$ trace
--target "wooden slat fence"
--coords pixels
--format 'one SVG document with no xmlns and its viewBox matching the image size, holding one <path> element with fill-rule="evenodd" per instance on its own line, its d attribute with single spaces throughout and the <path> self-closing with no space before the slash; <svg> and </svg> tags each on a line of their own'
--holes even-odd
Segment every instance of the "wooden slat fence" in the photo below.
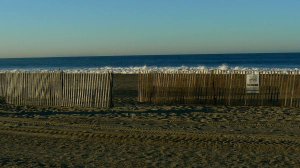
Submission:
<svg viewBox="0 0 300 168">
<path fill-rule="evenodd" d="M 112 73 L 100 74 L 92 73 L 86 74 L 68 73 L 70 74 L 65 73 L 67 74 L 63 74 L 63 88 L 62 92 L 63 92 L 62 96 L 63 98 L 62 102 L 63 106 L 71 106 L 92 107 L 110 107 L 112 104 Z"/>
<path fill-rule="evenodd" d="M 18 72 L 8 72 L 4 73 L 0 73 L 0 96 L 5 98 L 7 103 L 11 104 L 20 105 L 56 106 L 67 106 L 90 107 L 106 108 L 112 106 L 112 99 L 111 95 L 112 85 L 112 73 L 75 73 L 51 72 L 40 73 Z"/>
<path fill-rule="evenodd" d="M 259 72 L 260 83 L 259 86 L 259 93 L 246 93 L 246 74 L 252 74 L 258 72 L 250 71 L 225 71 L 219 70 L 207 71 L 202 71 L 191 73 L 175 72 L 169 73 L 155 72 L 157 73 L 149 72 L 144 72 L 139 74 L 138 100 L 141 102 L 148 102 L 160 104 L 180 103 L 185 104 L 205 104 L 228 105 L 241 105 L 264 106 L 277 106 L 300 107 L 300 75 L 299 71 L 283 72 L 277 71 L 271 72 Z"/>
</svg>

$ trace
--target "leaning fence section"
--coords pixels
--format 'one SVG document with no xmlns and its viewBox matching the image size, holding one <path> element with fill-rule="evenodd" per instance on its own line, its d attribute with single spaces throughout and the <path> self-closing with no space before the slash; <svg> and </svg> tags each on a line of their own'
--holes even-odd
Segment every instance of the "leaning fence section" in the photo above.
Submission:
<svg viewBox="0 0 300 168">
<path fill-rule="evenodd" d="M 287 72 L 264 72 L 242 71 L 223 71 L 202 71 L 191 73 L 178 72 L 166 73 L 167 72 L 162 73 L 144 72 L 139 74 L 139 91 L 138 100 L 141 102 L 149 102 L 161 104 L 175 103 L 192 104 L 209 104 L 232 105 L 243 105 L 266 106 L 279 106 L 300 107 L 300 75 L 299 71 Z M 253 73 L 258 73 L 259 79 L 259 89 L 257 93 L 246 93 L 246 78 L 247 74 L 251 74 Z"/>
<path fill-rule="evenodd" d="M 112 103 L 111 99 L 112 73 L 75 73 L 51 72 L 40 73 L 18 72 L 7 72 L 5 73 L 0 73 L 0 96 L 5 98 L 6 102 L 10 104 L 21 105 L 57 106 L 68 106 L 91 107 L 96 107 L 101 108 L 110 107 Z"/>
</svg>

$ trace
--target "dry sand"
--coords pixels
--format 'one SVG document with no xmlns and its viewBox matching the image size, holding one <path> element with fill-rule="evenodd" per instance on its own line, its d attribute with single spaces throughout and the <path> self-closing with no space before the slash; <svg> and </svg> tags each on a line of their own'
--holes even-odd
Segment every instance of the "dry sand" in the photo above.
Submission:
<svg viewBox="0 0 300 168">
<path fill-rule="evenodd" d="M 115 86 L 115 107 L 110 109 L 76 108 L 49 108 L 25 106 L 21 107 L 6 105 L 0 105 L 0 167 L 300 167 L 300 109 L 294 108 L 268 107 L 253 107 L 199 106 L 193 105 L 159 106 L 136 103 L 135 98 L 136 86 L 126 83 L 130 89 L 121 85 Z M 132 78 L 117 79 L 121 81 L 128 80 L 133 82 Z"/>
<path fill-rule="evenodd" d="M 300 166 L 300 114 L 299 109 L 272 107 L 251 107 L 199 106 L 163 106 L 129 105 L 100 111 L 96 109 L 64 108 L 65 109 L 2 106 L 0 111 L 0 142 L 1 146 L 0 157 L 0 167 L 6 167 L 18 166 L 23 167 L 62 167 L 66 166 L 93 167 L 194 167 L 251 167 L 262 166 L 295 167 Z"/>
</svg>

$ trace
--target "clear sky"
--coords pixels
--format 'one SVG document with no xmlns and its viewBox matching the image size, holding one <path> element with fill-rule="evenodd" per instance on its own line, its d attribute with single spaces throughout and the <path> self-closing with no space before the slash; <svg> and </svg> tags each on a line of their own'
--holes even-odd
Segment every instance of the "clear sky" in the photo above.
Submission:
<svg viewBox="0 0 300 168">
<path fill-rule="evenodd" d="M 215 53 L 268 52 L 300 52 L 300 0 L 0 0 L 0 57 L 29 57 L 56 56 L 113 55 L 150 54 Z"/>
</svg>

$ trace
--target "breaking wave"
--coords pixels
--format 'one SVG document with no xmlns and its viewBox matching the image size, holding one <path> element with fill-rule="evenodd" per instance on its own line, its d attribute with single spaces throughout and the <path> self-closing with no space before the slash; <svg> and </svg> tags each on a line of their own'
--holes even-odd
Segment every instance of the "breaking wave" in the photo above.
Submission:
<svg viewBox="0 0 300 168">
<path fill-rule="evenodd" d="M 118 74 L 136 74 L 142 72 L 188 72 L 190 73 L 204 71 L 218 70 L 231 72 L 229 71 L 254 71 L 258 72 L 267 71 L 279 71 L 285 73 L 283 72 L 299 71 L 300 69 L 296 68 L 267 68 L 245 67 L 241 67 L 237 66 L 235 67 L 231 67 L 225 64 L 221 64 L 223 65 L 221 65 L 217 67 L 195 66 L 188 67 L 190 66 L 168 67 L 144 66 L 128 67 L 108 67 L 110 66 L 95 68 L 28 68 L 18 69 L 14 68 L 6 69 L 0 69 L 0 72 L 62 72 L 60 71 L 67 73 L 97 73 L 110 72 Z"/>
</svg>

